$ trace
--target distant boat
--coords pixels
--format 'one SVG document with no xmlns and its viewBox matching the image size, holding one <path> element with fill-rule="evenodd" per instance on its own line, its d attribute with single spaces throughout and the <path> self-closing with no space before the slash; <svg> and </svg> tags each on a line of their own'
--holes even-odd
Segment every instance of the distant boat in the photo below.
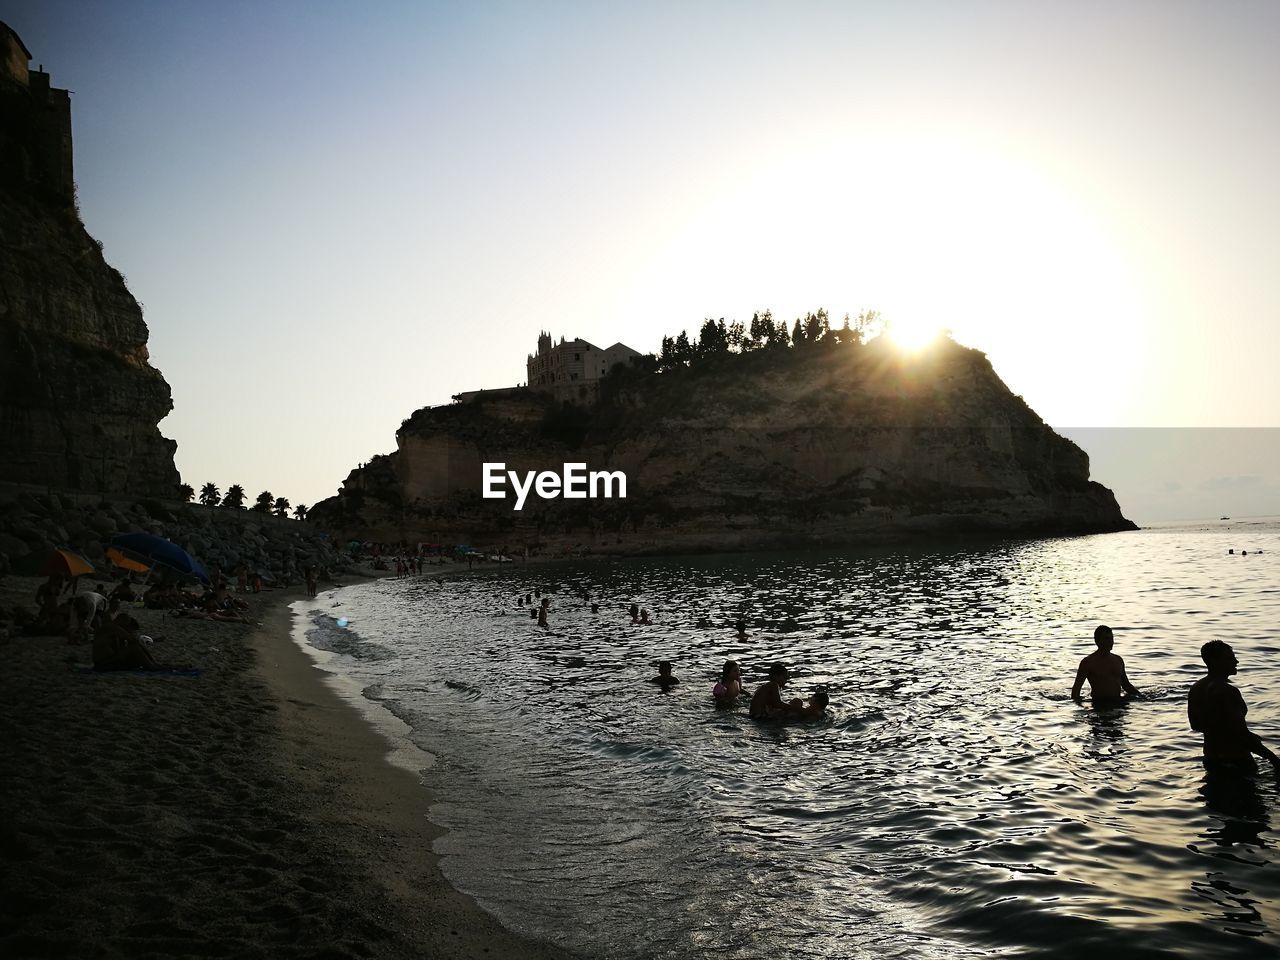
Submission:
<svg viewBox="0 0 1280 960">
<path fill-rule="evenodd" d="M 1227 516 L 1224 516 L 1220 517 L 1220 520 L 1230 520 L 1231 518 Z"/>
</svg>

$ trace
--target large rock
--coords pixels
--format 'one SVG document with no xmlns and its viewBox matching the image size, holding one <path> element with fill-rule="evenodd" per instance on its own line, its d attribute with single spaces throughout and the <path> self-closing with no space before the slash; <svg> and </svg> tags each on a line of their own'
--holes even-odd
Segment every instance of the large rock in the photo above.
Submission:
<svg viewBox="0 0 1280 960">
<path fill-rule="evenodd" d="M 559 548 L 587 547 L 598 552 L 655 552 L 877 541 L 976 533 L 1015 536 L 1131 530 L 1110 490 L 1090 480 L 1087 454 L 1054 432 L 998 378 L 984 354 L 946 340 L 927 355 L 907 359 L 882 340 L 863 345 L 830 344 L 722 358 L 663 374 L 633 372 L 607 386 L 599 403 L 588 409 L 561 408 L 530 390 L 418 411 L 397 432 L 397 450 L 351 472 L 338 496 L 313 506 L 310 517 L 346 537 Z M 482 500 L 482 463 L 500 461 L 517 472 L 560 471 L 568 461 L 627 475 L 627 499 L 529 500 L 518 514 L 511 500 Z"/>
<path fill-rule="evenodd" d="M 161 436 L 156 424 L 172 409 L 169 386 L 148 360 L 148 334 L 140 306 L 79 219 L 70 180 L 70 111 L 66 93 L 4 77 L 0 77 L 0 451 L 0 480 L 76 490 L 115 491 L 172 496 L 179 479 L 173 460 L 176 443 Z"/>
</svg>

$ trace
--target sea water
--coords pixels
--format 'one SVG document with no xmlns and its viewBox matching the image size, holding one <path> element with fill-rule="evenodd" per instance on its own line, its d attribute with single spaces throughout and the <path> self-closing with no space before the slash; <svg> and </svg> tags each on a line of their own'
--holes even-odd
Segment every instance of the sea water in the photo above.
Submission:
<svg viewBox="0 0 1280 960">
<path fill-rule="evenodd" d="M 987 545 L 516 565 L 453 579 L 386 579 L 332 592 L 301 608 L 309 644 L 327 650 L 327 666 L 358 682 L 370 704 L 404 719 L 416 744 L 439 758 L 427 776 L 438 800 L 430 815 L 448 831 L 437 844 L 446 876 L 514 929 L 601 958 L 1088 956 L 1271 956 L 1280 948 L 1280 860 L 1276 849 L 1280 799 L 1274 777 L 1223 785 L 1205 778 L 1198 737 L 1186 725 L 1185 691 L 1203 672 L 1198 647 L 1216 637 L 1235 645 L 1252 729 L 1280 748 L 1280 522 L 1258 521 L 1164 526 L 1131 533 Z M 740 660 L 750 689 L 775 661 L 791 667 L 785 697 L 830 690 L 829 718 L 791 726 L 752 722 L 745 703 L 717 708 L 709 695 L 723 662 Z M 1068 698 L 1075 671 L 1098 623 L 1109 623 L 1141 699 L 1123 708 L 1097 709 Z M 536 589 L 551 600 L 548 629 L 540 629 L 516 599 Z M 660 659 L 671 660 L 680 683 L 666 693 L 649 682 Z M 652 625 L 631 625 L 632 602 L 649 609 Z M 747 640 L 734 636 L 739 616 L 750 623 Z"/>
</svg>

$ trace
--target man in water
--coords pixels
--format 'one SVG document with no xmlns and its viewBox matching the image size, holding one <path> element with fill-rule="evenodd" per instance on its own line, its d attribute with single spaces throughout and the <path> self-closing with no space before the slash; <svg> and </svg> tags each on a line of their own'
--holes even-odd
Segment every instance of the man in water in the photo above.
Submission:
<svg viewBox="0 0 1280 960">
<path fill-rule="evenodd" d="M 664 691 L 679 683 L 679 679 L 672 674 L 673 664 L 669 661 L 661 661 L 658 665 L 658 676 L 650 677 L 649 682 L 659 685 Z"/>
<path fill-rule="evenodd" d="M 1201 646 L 1201 654 L 1209 673 L 1190 688 L 1188 699 L 1188 717 L 1191 728 L 1204 736 L 1203 753 L 1205 766 L 1210 769 L 1250 772 L 1256 769 L 1253 754 L 1265 757 L 1280 774 L 1280 758 L 1263 745 L 1260 739 L 1248 729 L 1246 721 L 1247 707 L 1239 690 L 1230 683 L 1230 677 L 1237 673 L 1238 661 L 1231 647 L 1221 640 L 1213 640 Z"/>
<path fill-rule="evenodd" d="M 752 719 L 783 719 L 797 717 L 802 715 L 803 704 L 798 700 L 784 702 L 781 697 L 781 689 L 788 682 L 789 674 L 785 666 L 781 664 L 773 664 L 769 670 L 769 680 L 758 688 L 752 698 L 749 714 Z"/>
<path fill-rule="evenodd" d="M 1094 641 L 1099 649 L 1081 660 L 1071 693 L 1072 699 L 1080 701 L 1083 683 L 1088 680 L 1093 701 L 1122 701 L 1126 693 L 1130 697 L 1138 696 L 1139 692 L 1130 682 L 1126 673 L 1123 659 L 1111 652 L 1114 644 L 1113 632 L 1109 626 L 1101 625 L 1094 630 Z"/>
</svg>

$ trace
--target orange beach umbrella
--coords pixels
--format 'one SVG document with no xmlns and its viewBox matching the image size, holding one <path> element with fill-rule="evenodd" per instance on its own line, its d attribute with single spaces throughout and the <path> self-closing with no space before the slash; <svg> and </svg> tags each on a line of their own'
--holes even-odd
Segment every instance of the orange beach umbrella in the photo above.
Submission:
<svg viewBox="0 0 1280 960">
<path fill-rule="evenodd" d="M 46 576 L 59 575 L 70 577 L 75 577 L 94 573 L 92 565 L 82 556 L 71 551 L 62 549 L 53 549 L 48 555 L 40 569 L 40 575 Z"/>
<path fill-rule="evenodd" d="M 139 561 L 129 557 L 113 546 L 106 549 L 106 557 L 116 566 L 128 570 L 136 572 L 145 573 L 149 572 L 151 568 L 147 565 Z"/>
</svg>

